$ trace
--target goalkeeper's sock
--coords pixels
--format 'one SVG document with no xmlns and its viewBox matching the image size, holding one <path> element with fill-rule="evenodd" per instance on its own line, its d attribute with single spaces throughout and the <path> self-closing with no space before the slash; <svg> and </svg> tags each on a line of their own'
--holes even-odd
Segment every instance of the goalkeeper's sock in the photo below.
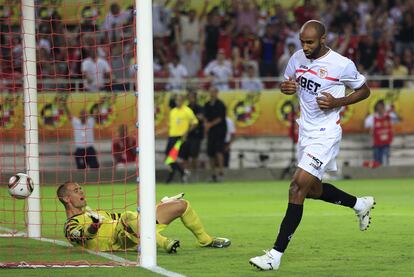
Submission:
<svg viewBox="0 0 414 277">
<path fill-rule="evenodd" d="M 293 235 L 301 220 L 303 212 L 303 204 L 299 205 L 297 204 L 289 203 L 285 216 L 280 226 L 279 232 L 273 248 L 277 251 L 283 253 L 287 247 L 287 246 Z"/>
<path fill-rule="evenodd" d="M 323 189 L 322 194 L 319 199 L 327 202 L 336 204 L 352 208 L 354 207 L 357 201 L 357 198 L 343 191 L 328 183 L 322 183 L 322 185 Z"/>
<path fill-rule="evenodd" d="M 163 224 L 158 224 L 157 222 L 156 227 L 156 241 L 158 246 L 164 248 L 165 248 L 165 246 L 167 241 L 167 237 L 161 235 L 160 232 L 161 232 L 169 225 Z"/>
<path fill-rule="evenodd" d="M 207 234 L 203 226 L 199 217 L 192 207 L 191 207 L 189 202 L 187 200 L 183 200 L 187 202 L 187 207 L 184 213 L 182 214 L 181 219 L 185 227 L 189 229 L 196 237 L 198 241 L 201 246 L 206 246 L 210 245 L 213 240 L 213 238 Z"/>
</svg>

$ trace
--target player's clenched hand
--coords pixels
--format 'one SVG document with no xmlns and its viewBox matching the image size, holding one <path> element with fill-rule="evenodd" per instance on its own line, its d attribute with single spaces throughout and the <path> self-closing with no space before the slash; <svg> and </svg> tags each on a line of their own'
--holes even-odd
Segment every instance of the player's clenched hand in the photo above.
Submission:
<svg viewBox="0 0 414 277">
<path fill-rule="evenodd" d="M 338 106 L 337 103 L 337 99 L 330 94 L 326 92 L 321 92 L 322 96 L 316 98 L 318 104 L 320 109 L 323 110 L 327 110 L 332 109 Z"/>
<path fill-rule="evenodd" d="M 294 80 L 292 78 L 281 83 L 281 89 L 282 93 L 289 95 L 296 93 L 298 86 L 297 82 Z"/>
</svg>

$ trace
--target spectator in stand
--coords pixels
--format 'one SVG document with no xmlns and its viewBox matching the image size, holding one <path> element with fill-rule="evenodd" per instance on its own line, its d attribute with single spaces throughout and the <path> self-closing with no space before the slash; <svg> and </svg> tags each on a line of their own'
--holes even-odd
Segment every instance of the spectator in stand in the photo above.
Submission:
<svg viewBox="0 0 414 277">
<path fill-rule="evenodd" d="M 229 90 L 229 81 L 233 74 L 232 70 L 232 66 L 230 61 L 226 60 L 224 51 L 220 49 L 217 54 L 217 58 L 209 63 L 204 70 L 204 75 L 211 79 L 212 86 L 213 86 L 220 90 L 225 91 Z"/>
<path fill-rule="evenodd" d="M 232 53 L 231 58 L 233 77 L 236 78 L 240 78 L 242 77 L 245 70 L 246 63 L 245 59 L 241 56 L 240 49 L 239 47 L 235 46 L 232 49 Z"/>
<path fill-rule="evenodd" d="M 207 12 L 207 8 L 210 0 L 205 0 L 201 13 L 198 16 L 195 9 L 191 9 L 186 13 L 178 13 L 178 20 L 179 36 L 176 32 L 176 38 L 183 42 L 187 41 L 191 41 L 200 47 L 200 42 L 202 41 L 202 37 L 205 23 L 205 17 Z M 179 4 L 178 0 L 176 4 Z M 177 10 L 180 7 L 176 7 Z"/>
<path fill-rule="evenodd" d="M 82 57 L 82 53 L 80 45 L 80 38 L 79 34 L 74 32 L 75 33 L 68 33 L 67 36 L 67 48 L 68 54 L 67 59 L 69 69 L 69 73 L 68 77 L 70 80 L 81 79 L 82 77 L 81 71 Z M 77 84 L 70 84 L 70 88 L 73 90 L 78 90 L 79 88 L 75 85 Z"/>
<path fill-rule="evenodd" d="M 168 47 L 164 41 L 164 39 L 160 37 L 154 37 L 153 51 L 154 53 L 154 63 L 158 64 L 160 65 L 165 63 L 168 64 L 168 63 L 172 58 L 173 57 L 171 49 L 169 48 Z"/>
<path fill-rule="evenodd" d="M 260 8 L 257 0 L 243 0 L 237 2 L 233 1 L 233 5 L 232 8 L 234 12 L 235 10 L 236 16 L 236 31 L 241 32 L 245 28 L 249 28 L 249 33 L 253 33 L 253 34 L 257 33 L 257 24 L 260 14 Z"/>
<path fill-rule="evenodd" d="M 234 42 L 235 45 L 239 48 L 241 53 L 243 53 L 243 55 L 247 54 L 250 56 L 254 56 L 255 53 L 258 46 L 259 42 L 255 33 L 252 33 L 250 28 L 248 26 L 244 26 L 241 30 L 239 34 L 235 37 Z"/>
<path fill-rule="evenodd" d="M 81 18 L 80 32 L 83 33 L 90 32 L 94 32 L 98 30 L 98 26 L 96 22 L 96 20 L 100 14 L 99 13 L 99 9 L 96 8 L 88 5 L 83 8 L 81 12 Z"/>
<path fill-rule="evenodd" d="M 53 88 L 55 88 L 53 83 L 51 79 L 54 75 L 53 67 L 52 67 L 54 63 L 50 54 L 47 49 L 42 47 L 37 50 L 37 70 L 38 80 L 39 86 L 38 87 L 39 89 L 48 90 L 53 90 Z"/>
<path fill-rule="evenodd" d="M 165 38 L 170 35 L 171 31 L 169 28 L 170 23 L 171 19 L 171 11 L 168 7 L 170 0 L 155 0 L 157 1 L 153 1 L 152 8 L 153 33 L 155 38 L 156 37 Z"/>
<path fill-rule="evenodd" d="M 82 63 L 81 68 L 82 75 L 84 80 L 84 89 L 87 91 L 96 91 L 103 90 L 107 88 L 110 82 L 111 74 L 111 69 L 109 63 L 104 59 L 97 56 L 95 51 L 92 48 L 89 52 L 89 57 L 85 59 Z"/>
<path fill-rule="evenodd" d="M 293 43 L 295 46 L 295 52 L 300 49 L 302 48 L 301 43 L 299 39 L 300 25 L 296 22 L 291 22 L 287 27 L 285 35 L 286 36 L 284 44 L 284 52 L 287 52 L 287 45 L 290 45 L 288 44 Z M 281 41 L 281 38 L 279 36 L 279 31 L 278 33 L 278 41 Z M 280 29 L 279 25 L 277 28 Z"/>
<path fill-rule="evenodd" d="M 209 91 L 210 95 L 209 101 L 205 104 L 204 108 L 205 116 L 205 130 L 207 134 L 207 153 L 209 157 L 211 170 L 211 177 L 210 181 L 214 182 L 218 182 L 222 181 L 223 177 L 224 157 L 224 150 L 225 138 L 227 130 L 226 119 L 226 107 L 224 103 L 218 98 L 219 91 L 216 87 L 212 86 Z"/>
<path fill-rule="evenodd" d="M 232 119 L 226 116 L 226 126 L 227 128 L 225 140 L 223 155 L 223 163 L 225 168 L 229 168 L 231 151 L 231 146 L 235 139 L 236 132 L 236 128 L 234 123 Z"/>
<path fill-rule="evenodd" d="M 299 0 L 297 0 L 293 2 L 291 6 L 293 7 L 293 12 L 297 23 L 301 26 L 306 22 L 309 20 L 314 19 L 316 18 L 317 12 L 316 8 L 313 4 L 311 0 L 305 0 L 303 1 L 303 5 L 299 6 L 297 6 Z"/>
<path fill-rule="evenodd" d="M 263 89 L 263 84 L 260 78 L 257 77 L 256 68 L 252 65 L 248 65 L 247 68 L 247 72 L 245 76 L 243 78 L 241 84 L 241 89 L 249 92 L 260 93 Z"/>
<path fill-rule="evenodd" d="M 279 58 L 278 65 L 278 72 L 280 73 L 285 71 L 287 65 L 290 58 L 296 51 L 296 45 L 292 42 L 287 45 L 287 52 L 283 52 L 285 53 Z"/>
<path fill-rule="evenodd" d="M 226 19 L 222 21 L 220 28 L 218 42 L 218 48 L 223 51 L 226 58 L 230 58 L 231 56 L 233 40 L 233 34 L 235 26 L 235 21 L 231 18 L 226 18 Z"/>
<path fill-rule="evenodd" d="M 190 40 L 186 40 L 183 44 L 179 40 L 177 44 L 178 48 L 178 51 L 181 62 L 188 72 L 188 77 L 196 77 L 198 74 L 201 68 L 201 53 L 198 45 L 194 45 L 196 44 L 194 42 Z"/>
<path fill-rule="evenodd" d="M 190 90 L 187 95 L 188 101 L 188 106 L 193 112 L 198 119 L 198 123 L 188 134 L 184 147 L 189 148 L 185 151 L 186 155 L 183 158 L 185 164 L 185 168 L 190 170 L 194 173 L 198 167 L 198 159 L 200 151 L 202 141 L 204 137 L 204 108 L 197 103 L 197 92 L 194 90 Z"/>
<path fill-rule="evenodd" d="M 407 48 L 403 51 L 402 57 L 402 61 L 400 62 L 410 70 L 413 68 L 414 68 L 414 50 L 411 50 Z"/>
<path fill-rule="evenodd" d="M 132 53 L 132 49 L 128 47 L 128 43 L 112 43 L 110 47 L 111 47 L 110 52 L 110 58 L 109 62 L 111 67 L 112 77 L 111 91 L 124 91 L 128 90 L 129 85 L 128 79 L 130 72 L 130 68 L 129 63 L 131 59 L 133 59 L 134 54 Z"/>
<path fill-rule="evenodd" d="M 208 14 L 204 32 L 204 38 L 205 60 L 204 65 L 209 63 L 216 58 L 218 51 L 218 44 L 220 32 L 220 27 L 222 20 L 218 13 L 217 9 L 214 9 Z"/>
<path fill-rule="evenodd" d="M 396 37 L 396 53 L 399 54 L 403 53 L 404 49 L 408 48 L 412 51 L 414 51 L 414 14 L 413 10 L 406 10 L 403 15 L 403 19 L 397 31 Z"/>
<path fill-rule="evenodd" d="M 184 65 L 181 64 L 178 56 L 174 56 L 171 63 L 168 64 L 169 74 L 170 77 L 169 80 L 168 86 L 169 90 L 180 90 L 184 89 L 186 84 L 185 83 L 188 76 L 188 74 L 187 70 Z"/>
<path fill-rule="evenodd" d="M 99 164 L 96 151 L 94 147 L 95 140 L 94 139 L 94 132 L 95 120 L 93 116 L 87 113 L 85 109 L 80 110 L 79 117 L 73 116 L 69 109 L 68 110 L 67 102 L 64 102 L 65 111 L 68 117 L 71 121 L 73 130 L 74 142 L 76 149 L 74 155 L 76 164 L 78 169 L 85 169 L 86 167 L 93 168 L 99 168 Z"/>
<path fill-rule="evenodd" d="M 136 139 L 128 134 L 128 130 L 126 124 L 119 125 L 118 133 L 119 137 L 113 141 L 112 148 L 113 157 L 116 168 L 122 167 L 120 168 L 124 167 L 129 163 L 136 163 L 136 154 L 137 156 L 136 149 L 137 145 L 136 144 Z"/>
<path fill-rule="evenodd" d="M 164 62 L 157 66 L 160 67 L 154 72 L 154 76 L 156 79 L 154 85 L 154 89 L 157 91 L 166 91 L 167 89 L 167 85 L 165 82 L 165 80 L 169 78 L 170 76 L 168 64 Z M 155 71 L 155 67 L 154 65 L 154 69 Z"/>
<path fill-rule="evenodd" d="M 272 77 L 277 76 L 276 50 L 278 42 L 278 38 L 275 33 L 275 30 L 272 25 L 267 25 L 266 30 L 264 36 L 260 38 L 259 48 L 258 50 L 260 74 L 261 77 Z"/>
<path fill-rule="evenodd" d="M 12 53 L 13 71 L 16 72 L 22 72 L 23 56 L 23 48 L 21 38 L 20 36 L 14 36 L 12 39 Z"/>
<path fill-rule="evenodd" d="M 183 41 L 180 28 L 177 25 L 175 28 L 176 40 L 178 55 L 183 66 L 187 69 L 188 77 L 196 77 L 201 69 L 201 57 L 200 44 L 196 44 L 192 39 L 187 39 Z"/>
<path fill-rule="evenodd" d="M 366 74 L 371 74 L 375 72 L 377 64 L 377 60 L 376 59 L 378 52 L 378 47 L 373 37 L 373 35 L 368 35 L 364 37 L 363 37 L 360 42 L 358 48 L 357 56 L 358 62 L 359 60 L 358 65 L 362 68 L 359 70 Z"/>
<path fill-rule="evenodd" d="M 112 3 L 110 6 L 110 10 L 106 16 L 101 28 L 105 33 L 106 41 L 110 42 L 114 42 L 121 41 L 123 37 L 123 25 L 129 20 L 130 14 L 126 11 L 122 11 L 118 3 Z"/>
<path fill-rule="evenodd" d="M 384 100 L 380 99 L 375 105 L 374 110 L 374 114 L 369 115 L 365 120 L 365 128 L 369 129 L 372 136 L 373 142 L 373 156 L 374 160 L 377 164 L 385 166 L 389 165 L 390 147 L 393 137 L 392 125 L 400 121 L 400 119 L 396 113 L 391 109 L 387 112 L 385 105 Z"/>
<path fill-rule="evenodd" d="M 393 58 L 393 67 L 391 72 L 391 76 L 394 77 L 394 82 L 393 87 L 396 88 L 400 88 L 404 87 L 404 80 L 407 76 L 408 77 L 409 70 L 408 69 L 405 65 L 401 64 L 401 58 L 396 53 Z M 401 79 L 398 78 L 400 77 Z"/>
</svg>

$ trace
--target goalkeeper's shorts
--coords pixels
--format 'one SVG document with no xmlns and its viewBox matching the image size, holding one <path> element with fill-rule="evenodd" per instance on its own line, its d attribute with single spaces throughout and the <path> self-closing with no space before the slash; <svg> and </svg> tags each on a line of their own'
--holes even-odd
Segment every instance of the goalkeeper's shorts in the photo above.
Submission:
<svg viewBox="0 0 414 277">
<path fill-rule="evenodd" d="M 118 223 L 115 229 L 115 237 L 112 249 L 114 251 L 118 250 L 123 251 L 127 250 L 130 251 L 136 251 L 139 241 L 139 230 L 138 226 L 140 218 L 139 212 L 136 212 L 127 211 L 122 213 Z"/>
</svg>

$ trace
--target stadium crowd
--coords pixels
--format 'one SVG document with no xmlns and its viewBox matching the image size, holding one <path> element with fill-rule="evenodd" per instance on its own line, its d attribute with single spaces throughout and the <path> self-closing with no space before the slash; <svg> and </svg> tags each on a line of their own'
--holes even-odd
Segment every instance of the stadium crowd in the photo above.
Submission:
<svg viewBox="0 0 414 277">
<path fill-rule="evenodd" d="M 281 77 L 290 55 L 301 47 L 298 37 L 299 27 L 308 19 L 319 19 L 327 25 L 329 32 L 327 37 L 328 45 L 340 53 L 354 60 L 363 74 L 372 75 L 388 75 L 403 78 L 414 74 L 414 1 L 388 0 L 358 0 L 292 1 L 286 6 L 277 1 L 237 0 L 222 1 L 218 6 L 213 6 L 210 0 L 197 1 L 202 7 L 196 11 L 191 4 L 196 0 L 161 0 L 153 2 L 154 59 L 154 74 L 169 81 L 157 83 L 156 90 L 178 90 L 183 88 L 183 80 L 190 78 L 201 78 L 207 86 L 211 83 L 223 91 L 240 86 L 243 78 L 251 79 L 255 77 Z M 130 78 L 134 71 L 134 7 L 123 8 L 114 1 L 107 14 L 100 14 L 99 6 L 84 6 L 81 12 L 81 21 L 75 24 L 63 23 L 60 7 L 48 5 L 42 5 L 42 1 L 36 1 L 37 27 L 38 74 L 41 89 L 48 90 L 121 90 L 129 89 Z M 0 49 L 2 89 L 10 91 L 20 87 L 16 81 L 22 72 L 22 42 L 19 24 L 14 23 L 9 19 L 13 16 L 12 1 L 6 1 L 0 9 Z M 414 81 L 395 80 L 394 87 L 414 87 Z M 389 86 L 388 81 L 380 81 L 369 84 L 374 87 Z M 265 88 L 273 87 L 278 83 L 264 79 Z M 71 82 L 83 79 L 83 85 L 76 86 Z"/>
</svg>

